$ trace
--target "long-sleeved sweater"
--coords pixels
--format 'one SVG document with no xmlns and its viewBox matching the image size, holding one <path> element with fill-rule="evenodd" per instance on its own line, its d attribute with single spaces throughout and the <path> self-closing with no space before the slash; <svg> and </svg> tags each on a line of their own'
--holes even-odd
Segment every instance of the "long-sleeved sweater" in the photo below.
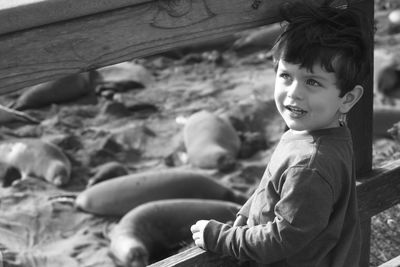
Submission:
<svg viewBox="0 0 400 267">
<path fill-rule="evenodd" d="M 351 136 L 347 127 L 339 127 L 298 134 L 290 129 L 283 135 L 272 156 L 259 185 L 255 192 L 243 206 L 238 214 L 247 217 L 247 225 L 234 227 L 212 220 L 207 225 L 204 231 L 205 246 L 207 250 L 226 255 L 230 255 L 241 260 L 250 261 L 250 266 L 259 266 L 280 267 L 285 266 L 308 267 L 358 267 L 360 252 L 360 232 L 355 185 L 355 172 Z"/>
</svg>

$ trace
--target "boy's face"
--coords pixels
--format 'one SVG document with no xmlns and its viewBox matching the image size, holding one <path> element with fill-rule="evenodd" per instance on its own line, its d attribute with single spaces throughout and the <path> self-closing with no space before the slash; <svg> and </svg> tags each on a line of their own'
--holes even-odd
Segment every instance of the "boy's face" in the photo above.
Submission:
<svg viewBox="0 0 400 267">
<path fill-rule="evenodd" d="M 299 65 L 293 64 L 280 60 L 278 65 L 276 77 L 274 97 L 278 110 L 289 128 L 298 131 L 308 131 L 335 127 L 339 127 L 339 109 L 342 98 L 339 97 L 340 91 L 336 85 L 336 78 L 334 73 L 327 72 L 318 64 L 314 64 L 313 73 L 304 68 L 300 68 Z"/>
</svg>

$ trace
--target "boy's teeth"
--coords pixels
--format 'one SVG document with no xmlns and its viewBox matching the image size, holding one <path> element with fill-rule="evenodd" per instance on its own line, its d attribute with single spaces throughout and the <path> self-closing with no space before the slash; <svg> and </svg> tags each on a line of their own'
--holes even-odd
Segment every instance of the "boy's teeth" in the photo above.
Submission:
<svg viewBox="0 0 400 267">
<path fill-rule="evenodd" d="M 297 113 L 302 114 L 307 112 L 299 108 L 291 106 L 287 106 L 287 108 L 291 111 L 295 113 Z"/>
</svg>

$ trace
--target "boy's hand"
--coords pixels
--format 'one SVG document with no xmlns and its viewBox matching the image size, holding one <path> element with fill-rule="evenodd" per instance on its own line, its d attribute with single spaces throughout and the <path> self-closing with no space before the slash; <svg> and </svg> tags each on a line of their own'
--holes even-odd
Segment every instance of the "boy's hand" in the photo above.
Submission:
<svg viewBox="0 0 400 267">
<path fill-rule="evenodd" d="M 197 224 L 192 225 L 190 229 L 192 233 L 192 237 L 194 241 L 197 246 L 203 249 L 205 249 L 204 238 L 204 230 L 209 221 L 207 220 L 200 220 L 195 223 Z"/>
<path fill-rule="evenodd" d="M 246 225 L 247 219 L 248 218 L 242 215 L 238 215 L 235 220 L 233 224 L 234 227 Z"/>
</svg>

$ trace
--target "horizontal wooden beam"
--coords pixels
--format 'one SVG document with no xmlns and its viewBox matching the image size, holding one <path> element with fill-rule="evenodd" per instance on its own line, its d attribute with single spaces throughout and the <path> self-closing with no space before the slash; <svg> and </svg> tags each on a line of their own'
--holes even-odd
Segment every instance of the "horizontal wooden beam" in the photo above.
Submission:
<svg viewBox="0 0 400 267">
<path fill-rule="evenodd" d="M 114 10 L 119 8 L 151 1 L 151 0 L 76 0 L 4 0 L 0 2 L 0 34 L 19 31 L 44 25 L 94 14 L 106 11 Z"/>
<path fill-rule="evenodd" d="M 169 0 L 119 0 L 113 1 L 97 0 L 17 0 L 18 5 L 13 5 L 14 1 L 4 1 L 2 9 L 0 4 L 0 16 L 11 28 L 0 31 L 0 95 L 5 94 L 32 85 L 62 77 L 69 74 L 86 71 L 136 58 L 155 54 L 176 48 L 226 36 L 248 28 L 274 23 L 281 20 L 277 13 L 282 0 L 259 1 L 255 0 L 183 0 L 179 1 Z M 309 0 L 320 4 L 324 0 Z M 362 0 L 351 0 L 356 3 Z"/>
<path fill-rule="evenodd" d="M 169 50 L 174 48 L 221 37 L 246 29 L 279 21 L 277 10 L 281 1 L 277 0 L 264 1 L 258 6 L 253 5 L 254 0 L 188 0 L 184 1 L 160 0 L 158 1 L 148 1 L 122 8 L 65 21 L 57 22 L 39 27 L 0 35 L 0 94 L 11 92 L 24 87 L 60 77 L 68 74 L 85 71 Z"/>
<path fill-rule="evenodd" d="M 367 220 L 381 212 L 391 207 L 400 203 L 400 160 L 395 160 L 378 169 L 373 170 L 371 174 L 366 177 L 359 179 L 359 183 L 357 186 L 357 193 L 358 197 L 359 213 L 361 220 Z"/>
</svg>

